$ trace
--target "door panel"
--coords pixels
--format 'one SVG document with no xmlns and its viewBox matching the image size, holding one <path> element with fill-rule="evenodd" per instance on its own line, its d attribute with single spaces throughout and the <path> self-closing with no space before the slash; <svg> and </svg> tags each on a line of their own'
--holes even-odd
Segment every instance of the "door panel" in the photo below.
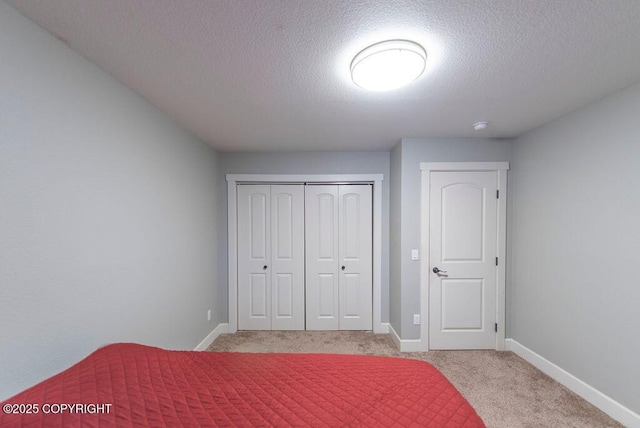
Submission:
<svg viewBox="0 0 640 428">
<path fill-rule="evenodd" d="M 343 309 L 343 317 L 350 318 L 357 317 L 361 314 L 360 301 L 360 275 L 356 273 L 354 274 L 343 274 L 343 294 L 345 303 Z"/>
<path fill-rule="evenodd" d="M 267 287 L 268 281 L 267 274 L 251 274 L 250 279 L 250 316 L 253 318 L 259 318 L 266 319 L 268 314 L 267 295 Z"/>
<path fill-rule="evenodd" d="M 430 229 L 429 338 L 429 349 L 494 349 L 496 342 L 494 327 L 496 320 L 496 293 L 497 217 L 497 173 L 493 171 L 463 172 L 431 172 L 430 207 L 429 219 Z M 432 269 L 436 267 L 446 273 L 435 274 Z"/>
<path fill-rule="evenodd" d="M 238 203 L 238 326 L 239 330 L 271 330 L 271 296 L 269 268 L 270 258 L 270 206 L 270 185 L 242 185 L 237 187 Z"/>
<path fill-rule="evenodd" d="M 318 293 L 319 297 L 317 302 L 318 306 L 318 318 L 326 318 L 334 320 L 337 319 L 337 306 L 335 302 L 336 298 L 336 285 L 337 281 L 334 274 L 318 274 Z"/>
<path fill-rule="evenodd" d="M 482 261 L 484 245 L 484 225 L 483 218 L 485 210 L 484 204 L 485 198 L 485 189 L 472 183 L 456 183 L 442 188 L 442 261 Z"/>
<path fill-rule="evenodd" d="M 304 190 L 302 185 L 239 185 L 237 189 L 238 201 L 238 329 L 243 330 L 304 330 Z"/>
<path fill-rule="evenodd" d="M 339 274 L 340 330 L 372 330 L 372 187 L 368 185 L 339 185 L 339 249 L 340 269 Z"/>
<path fill-rule="evenodd" d="M 335 330 L 339 329 L 338 270 L 339 257 L 338 252 L 338 185 L 313 185 L 305 187 L 306 287 L 306 330 Z"/>
<path fill-rule="evenodd" d="M 318 259 L 332 262 L 337 260 L 337 247 L 336 242 L 338 237 L 333 231 L 337 231 L 337 219 L 335 215 L 337 208 L 337 199 L 335 194 L 331 193 L 322 193 L 317 195 L 317 211 L 318 229 L 317 233 Z"/>
<path fill-rule="evenodd" d="M 349 193 L 342 196 L 342 217 L 344 227 L 341 229 L 345 232 L 341 237 L 344 241 L 342 247 L 343 252 L 342 256 L 344 260 L 357 260 L 360 254 L 360 240 L 361 230 L 358 226 L 360 218 L 360 194 Z"/>
<path fill-rule="evenodd" d="M 271 190 L 271 280 L 274 287 L 271 296 L 272 313 L 271 330 L 305 330 L 304 279 L 304 189 L 302 185 L 272 185 Z"/>
<path fill-rule="evenodd" d="M 293 306 L 293 283 L 291 274 L 275 274 L 274 288 L 276 293 L 274 313 L 276 318 L 291 318 L 295 312 Z"/>
<path fill-rule="evenodd" d="M 470 330 L 482 330 L 484 327 L 483 323 L 484 301 L 484 281 L 481 279 L 459 279 L 457 280 L 441 279 L 442 295 L 441 308 L 442 331 Z"/>
</svg>

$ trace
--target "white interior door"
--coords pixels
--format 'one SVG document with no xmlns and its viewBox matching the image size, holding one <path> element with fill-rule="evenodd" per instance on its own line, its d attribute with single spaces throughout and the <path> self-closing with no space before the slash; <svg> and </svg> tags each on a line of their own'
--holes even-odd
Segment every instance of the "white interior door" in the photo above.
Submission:
<svg viewBox="0 0 640 428">
<path fill-rule="evenodd" d="M 339 185 L 339 257 L 340 261 L 339 282 L 340 330 L 372 330 L 372 189 L 370 185 Z"/>
<path fill-rule="evenodd" d="M 238 185 L 237 190 L 238 222 L 238 329 L 243 330 L 271 330 L 271 277 L 269 269 L 271 248 L 270 232 L 271 226 L 270 214 L 271 190 L 269 185 Z"/>
<path fill-rule="evenodd" d="M 306 330 L 372 330 L 372 200 L 371 185 L 309 185 L 305 190 L 306 270 Z"/>
<path fill-rule="evenodd" d="M 272 305 L 271 330 L 304 330 L 305 326 L 304 245 L 304 189 L 302 185 L 271 185 L 271 266 L 268 270 L 271 275 L 271 297 Z"/>
<path fill-rule="evenodd" d="M 305 187 L 306 287 L 306 330 L 339 330 L 339 279 L 338 275 L 339 251 L 338 205 L 339 201 L 338 185 L 309 185 Z"/>
<path fill-rule="evenodd" d="M 496 349 L 496 333 L 494 329 L 496 320 L 497 236 L 497 193 L 498 179 L 496 171 L 467 172 L 431 172 L 429 227 L 430 231 L 429 256 L 429 349 Z"/>
</svg>

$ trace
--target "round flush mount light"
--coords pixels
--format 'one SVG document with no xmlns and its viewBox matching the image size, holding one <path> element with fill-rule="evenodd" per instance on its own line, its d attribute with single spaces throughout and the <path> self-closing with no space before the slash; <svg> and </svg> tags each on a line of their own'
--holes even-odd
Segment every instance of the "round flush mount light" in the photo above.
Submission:
<svg viewBox="0 0 640 428">
<path fill-rule="evenodd" d="M 354 83 L 362 88 L 375 91 L 385 91 L 399 88 L 408 84 L 417 79 L 425 71 L 427 52 L 417 43 L 406 40 L 389 40 L 369 46 L 356 55 L 351 64 L 351 76 Z"/>
<path fill-rule="evenodd" d="M 480 122 L 478 122 L 473 125 L 474 130 L 476 130 L 477 131 L 486 129 L 489 123 L 490 122 L 482 121 Z"/>
</svg>

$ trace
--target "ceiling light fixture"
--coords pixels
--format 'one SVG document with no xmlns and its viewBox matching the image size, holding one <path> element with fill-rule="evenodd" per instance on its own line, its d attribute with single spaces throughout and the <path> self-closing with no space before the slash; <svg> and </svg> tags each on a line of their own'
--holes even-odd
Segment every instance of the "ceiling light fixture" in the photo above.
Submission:
<svg viewBox="0 0 640 428">
<path fill-rule="evenodd" d="M 483 121 L 482 122 L 478 122 L 473 125 L 474 130 L 479 131 L 479 130 L 483 130 L 487 128 L 489 122 Z"/>
<path fill-rule="evenodd" d="M 354 83 L 362 88 L 375 91 L 386 91 L 402 87 L 417 79 L 425 71 L 427 54 L 423 47 L 416 43 L 406 40 L 390 40 L 374 44 L 366 48 L 356 55 L 351 64 L 351 76 Z"/>
</svg>

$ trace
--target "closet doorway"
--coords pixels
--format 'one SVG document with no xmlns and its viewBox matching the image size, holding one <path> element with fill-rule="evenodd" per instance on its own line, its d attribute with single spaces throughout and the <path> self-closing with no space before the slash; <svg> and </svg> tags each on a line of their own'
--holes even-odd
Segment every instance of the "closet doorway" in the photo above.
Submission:
<svg viewBox="0 0 640 428">
<path fill-rule="evenodd" d="M 381 253 L 382 175 L 316 175 L 312 176 L 268 175 L 244 175 L 228 174 L 229 333 L 241 330 L 372 330 L 377 333 L 388 332 L 381 320 Z"/>
</svg>

